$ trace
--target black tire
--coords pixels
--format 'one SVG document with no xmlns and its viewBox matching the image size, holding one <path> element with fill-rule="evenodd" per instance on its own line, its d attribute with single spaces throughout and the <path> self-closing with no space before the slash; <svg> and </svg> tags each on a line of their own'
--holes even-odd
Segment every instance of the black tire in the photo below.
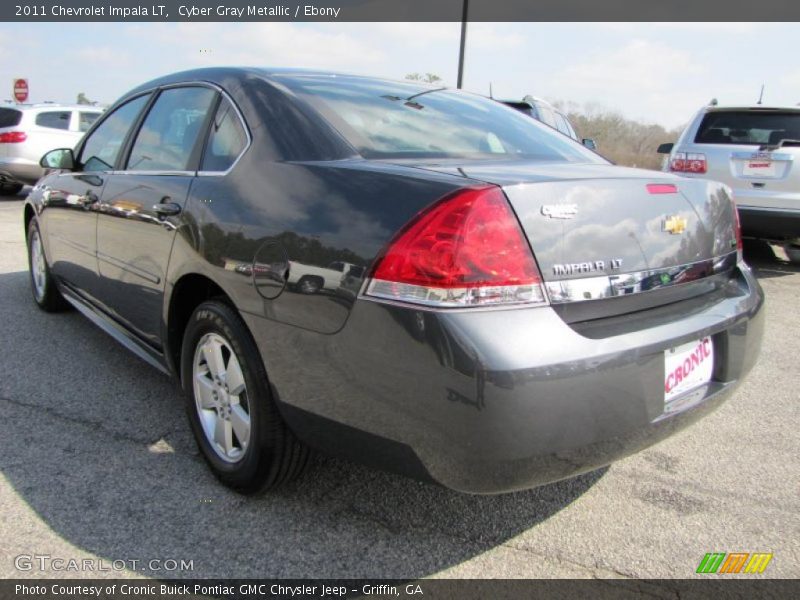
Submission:
<svg viewBox="0 0 800 600">
<path fill-rule="evenodd" d="M 58 312 L 67 309 L 69 305 L 61 294 L 51 273 L 42 242 L 37 219 L 33 218 L 29 223 L 27 235 L 27 240 L 29 275 L 32 295 L 39 308 L 47 312 Z M 38 241 L 40 248 L 42 263 L 42 271 L 41 286 L 37 285 L 36 276 L 34 272 L 34 255 L 32 247 Z"/>
<path fill-rule="evenodd" d="M 324 285 L 324 280 L 318 277 L 312 276 L 304 276 L 297 282 L 297 288 L 300 293 L 307 294 L 315 294 L 319 292 Z"/>
<path fill-rule="evenodd" d="M 24 185 L 19 183 L 0 183 L 0 194 L 7 195 L 16 195 L 23 189 Z"/>
<path fill-rule="evenodd" d="M 181 378 L 186 399 L 186 412 L 199 449 L 214 474 L 222 483 L 241 493 L 250 494 L 277 487 L 297 477 L 308 464 L 309 449 L 297 440 L 285 424 L 273 401 L 266 372 L 255 343 L 241 318 L 231 306 L 219 300 L 212 300 L 200 304 L 191 316 L 183 337 L 181 361 Z M 205 433 L 195 397 L 194 366 L 196 352 L 201 341 L 207 334 L 216 334 L 226 342 L 238 360 L 246 387 L 246 400 L 250 421 L 249 442 L 237 462 L 229 462 L 220 457 Z"/>
</svg>

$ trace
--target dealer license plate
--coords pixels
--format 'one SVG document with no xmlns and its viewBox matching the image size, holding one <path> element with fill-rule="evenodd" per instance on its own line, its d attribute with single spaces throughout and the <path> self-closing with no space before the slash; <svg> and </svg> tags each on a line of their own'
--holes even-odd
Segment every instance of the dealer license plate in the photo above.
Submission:
<svg viewBox="0 0 800 600">
<path fill-rule="evenodd" d="M 776 173 L 776 166 L 774 161 L 766 160 L 747 160 L 743 166 L 743 170 L 742 174 L 745 176 L 756 177 L 762 177 L 766 178 L 771 177 L 775 177 Z"/>
<path fill-rule="evenodd" d="M 685 344 L 665 351 L 664 355 L 665 367 L 665 379 L 664 383 L 665 397 L 665 403 L 680 395 L 704 384 L 711 380 L 713 369 L 713 343 L 710 337 L 705 338 Z"/>
</svg>

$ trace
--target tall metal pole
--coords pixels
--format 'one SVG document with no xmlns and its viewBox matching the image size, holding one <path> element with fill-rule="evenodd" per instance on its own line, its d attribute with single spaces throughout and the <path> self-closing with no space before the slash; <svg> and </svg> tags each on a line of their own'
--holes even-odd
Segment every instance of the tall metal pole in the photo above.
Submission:
<svg viewBox="0 0 800 600">
<path fill-rule="evenodd" d="M 469 0 L 463 0 L 462 22 L 461 29 L 460 47 L 458 68 L 457 85 L 458 90 L 462 88 L 463 80 L 464 59 L 467 27 L 468 11 L 468 4 Z"/>
</svg>

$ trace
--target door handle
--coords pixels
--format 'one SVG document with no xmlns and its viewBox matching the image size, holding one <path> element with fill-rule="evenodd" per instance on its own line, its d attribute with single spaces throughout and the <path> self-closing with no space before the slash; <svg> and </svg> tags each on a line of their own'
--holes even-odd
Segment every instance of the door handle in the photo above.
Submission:
<svg viewBox="0 0 800 600">
<path fill-rule="evenodd" d="M 153 209 L 159 218 L 165 218 L 169 216 L 175 216 L 181 212 L 182 208 L 179 204 L 172 202 L 166 201 L 162 201 L 162 202 L 153 206 Z"/>
</svg>

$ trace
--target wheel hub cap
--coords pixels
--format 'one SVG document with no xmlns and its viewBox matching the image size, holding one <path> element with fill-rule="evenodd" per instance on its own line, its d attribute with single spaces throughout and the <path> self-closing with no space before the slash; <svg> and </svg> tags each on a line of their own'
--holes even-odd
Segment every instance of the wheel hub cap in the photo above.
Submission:
<svg viewBox="0 0 800 600">
<path fill-rule="evenodd" d="M 237 462 L 243 458 L 248 446 L 250 437 L 250 404 L 240 363 L 231 346 L 220 334 L 208 333 L 201 338 L 195 350 L 193 366 L 193 379 L 195 403 L 205 437 L 218 456 L 226 462 Z"/>
<path fill-rule="evenodd" d="M 30 246 L 31 264 L 31 271 L 34 288 L 34 292 L 37 300 L 41 300 L 45 294 L 46 271 L 43 248 L 42 249 L 41 239 L 38 231 L 34 231 L 31 236 Z"/>
</svg>

